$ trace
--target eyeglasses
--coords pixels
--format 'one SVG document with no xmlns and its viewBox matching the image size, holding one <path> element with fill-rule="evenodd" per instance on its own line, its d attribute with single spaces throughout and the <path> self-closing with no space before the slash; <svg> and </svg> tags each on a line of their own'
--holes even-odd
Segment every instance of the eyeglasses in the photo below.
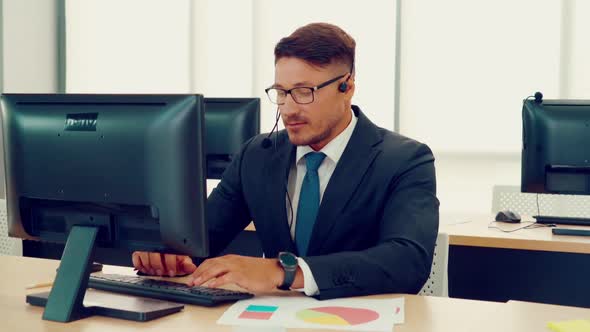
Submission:
<svg viewBox="0 0 590 332">
<path fill-rule="evenodd" d="M 342 78 L 348 74 L 344 74 L 329 80 L 318 85 L 313 87 L 296 87 L 288 90 L 279 88 L 270 87 L 264 90 L 272 103 L 279 105 L 284 105 L 288 94 L 291 94 L 292 99 L 299 104 L 311 104 L 314 100 L 314 92 L 337 81 Z"/>
</svg>

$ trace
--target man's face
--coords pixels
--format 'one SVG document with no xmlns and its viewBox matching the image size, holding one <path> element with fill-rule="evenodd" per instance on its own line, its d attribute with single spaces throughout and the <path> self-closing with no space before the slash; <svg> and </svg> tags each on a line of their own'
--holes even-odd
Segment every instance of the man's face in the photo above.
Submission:
<svg viewBox="0 0 590 332">
<path fill-rule="evenodd" d="M 348 80 L 349 89 L 344 93 L 339 91 L 338 86 L 349 76 L 345 74 L 343 78 L 314 92 L 314 101 L 309 104 L 299 104 L 294 101 L 291 95 L 287 96 L 284 104 L 279 106 L 282 119 L 290 140 L 295 145 L 309 145 L 316 151 L 322 148 L 342 131 L 346 128 L 350 121 L 351 116 L 350 105 L 350 100 L 354 92 L 354 83 L 352 79 Z M 301 59 L 292 57 L 283 57 L 278 60 L 275 66 L 275 82 L 274 87 L 288 90 L 295 87 L 313 87 L 331 79 L 347 73 L 346 66 L 341 64 L 333 64 L 323 67 L 313 66 Z"/>
</svg>

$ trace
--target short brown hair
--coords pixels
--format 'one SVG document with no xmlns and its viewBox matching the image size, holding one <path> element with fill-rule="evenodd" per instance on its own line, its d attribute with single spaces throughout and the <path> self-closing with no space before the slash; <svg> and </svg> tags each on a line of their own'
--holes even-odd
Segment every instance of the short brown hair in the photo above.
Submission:
<svg viewBox="0 0 590 332">
<path fill-rule="evenodd" d="M 312 23 L 296 29 L 290 36 L 282 38 L 277 44 L 274 49 L 275 59 L 275 64 L 280 58 L 287 57 L 296 57 L 316 66 L 323 67 L 332 63 L 342 63 L 350 66 L 351 74 L 354 69 L 355 48 L 356 44 L 355 40 L 343 30 L 337 26 L 327 23 Z"/>
</svg>

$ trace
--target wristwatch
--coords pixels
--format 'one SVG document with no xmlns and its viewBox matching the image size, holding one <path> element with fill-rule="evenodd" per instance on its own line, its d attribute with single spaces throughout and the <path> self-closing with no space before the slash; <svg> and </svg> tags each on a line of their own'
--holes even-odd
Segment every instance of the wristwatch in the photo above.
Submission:
<svg viewBox="0 0 590 332">
<path fill-rule="evenodd" d="M 278 256 L 278 261 L 279 265 L 283 268 L 284 272 L 284 279 L 282 284 L 277 289 L 284 290 L 289 290 L 294 281 L 298 265 L 298 261 L 296 256 L 289 252 L 280 252 Z"/>
</svg>

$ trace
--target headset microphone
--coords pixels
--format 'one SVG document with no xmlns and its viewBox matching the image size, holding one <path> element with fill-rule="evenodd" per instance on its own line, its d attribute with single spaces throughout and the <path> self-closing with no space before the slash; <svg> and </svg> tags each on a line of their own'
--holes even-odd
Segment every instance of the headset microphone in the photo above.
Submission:
<svg viewBox="0 0 590 332">
<path fill-rule="evenodd" d="M 535 92 L 534 97 L 535 103 L 539 104 L 542 103 L 543 98 L 543 94 L 540 92 Z"/>
<path fill-rule="evenodd" d="M 261 144 L 261 147 L 265 149 L 269 148 L 272 144 L 271 140 L 267 137 L 265 138 L 264 138 Z"/>
<path fill-rule="evenodd" d="M 280 118 L 279 107 L 277 107 L 275 123 L 271 131 L 263 140 L 261 144 L 261 147 L 265 149 L 269 148 L 272 144 L 270 137 L 277 128 L 278 126 L 278 122 Z"/>
</svg>

